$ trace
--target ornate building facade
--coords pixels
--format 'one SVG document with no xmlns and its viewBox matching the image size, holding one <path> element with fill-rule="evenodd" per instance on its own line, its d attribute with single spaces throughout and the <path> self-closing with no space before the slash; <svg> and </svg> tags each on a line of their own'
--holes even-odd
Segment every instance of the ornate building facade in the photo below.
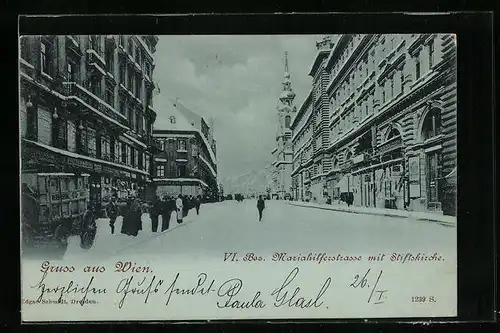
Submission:
<svg viewBox="0 0 500 333">
<path fill-rule="evenodd" d="M 175 196 L 182 194 L 195 196 L 200 195 L 207 196 L 209 200 L 218 198 L 219 189 L 217 179 L 216 145 L 211 128 L 203 118 L 187 108 L 178 101 L 171 103 L 167 103 L 167 107 L 159 111 L 168 122 L 163 128 L 154 128 L 153 135 L 160 146 L 154 160 L 154 181 L 151 185 L 151 192 L 161 197 L 165 195 Z"/>
<path fill-rule="evenodd" d="M 328 77 L 323 69 L 324 65 L 333 45 L 331 37 L 326 37 L 321 41 L 317 42 L 316 46 L 317 50 L 317 54 L 310 69 L 309 74 L 313 79 L 313 86 L 294 119 L 291 127 L 294 131 L 292 139 L 293 151 L 294 151 L 292 169 L 292 186 L 295 199 L 300 200 L 306 200 L 321 201 L 327 195 L 324 179 L 324 173 L 329 171 L 330 165 L 330 160 L 326 152 L 329 142 L 328 121 L 329 117 L 328 100 L 325 93 L 325 88 L 328 82 Z"/>
<path fill-rule="evenodd" d="M 70 174 L 89 174 L 90 198 L 97 201 L 104 200 L 112 194 L 120 196 L 142 195 L 146 184 L 150 181 L 151 137 L 156 114 L 152 107 L 153 77 L 154 61 L 153 56 L 158 40 L 157 36 L 107 36 L 93 35 L 89 36 L 68 35 L 64 36 L 23 36 L 20 40 L 20 126 L 22 169 L 38 172 L 62 172 Z"/>
<path fill-rule="evenodd" d="M 292 191 L 291 182 L 292 160 L 293 151 L 291 139 L 292 137 L 291 122 L 296 112 L 296 107 L 294 104 L 295 93 L 292 88 L 291 81 L 291 77 L 288 66 L 288 56 L 285 52 L 285 71 L 284 78 L 282 82 L 282 92 L 279 99 L 277 110 L 276 148 L 271 152 L 273 156 L 271 175 L 271 196 L 275 198 L 284 198 L 286 194 L 291 195 Z"/>
<path fill-rule="evenodd" d="M 456 166 L 457 160 L 456 137 L 456 47 L 454 36 L 450 34 L 395 34 L 391 35 L 339 35 L 328 56 L 317 68 L 328 81 L 321 91 L 328 103 L 328 145 L 323 146 L 322 171 L 317 175 L 324 188 L 323 193 L 332 197 L 334 201 L 351 192 L 354 199 L 354 205 L 420 211 L 429 211 L 454 215 L 456 210 Z M 304 167 L 298 166 L 293 179 L 300 184 L 299 176 Z M 302 119 L 296 119 L 293 124 L 300 123 Z"/>
</svg>

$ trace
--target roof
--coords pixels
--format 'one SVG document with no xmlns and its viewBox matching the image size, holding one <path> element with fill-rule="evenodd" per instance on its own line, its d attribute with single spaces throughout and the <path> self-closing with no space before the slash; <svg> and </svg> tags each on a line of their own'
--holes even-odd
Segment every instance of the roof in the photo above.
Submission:
<svg viewBox="0 0 500 333">
<path fill-rule="evenodd" d="M 162 117 L 158 117 L 154 125 L 156 131 L 157 130 L 183 131 L 196 131 L 196 128 L 191 124 L 190 120 L 175 107 L 172 103 L 168 102 L 163 105 L 161 109 L 157 109 L 157 114 Z M 167 122 L 160 123 L 158 122 L 159 118 L 165 119 Z M 175 116 L 175 123 L 171 123 L 170 118 Z"/>
<path fill-rule="evenodd" d="M 195 122 L 196 124 L 201 118 L 209 127 L 209 124 L 204 117 L 191 110 L 184 105 L 179 99 L 169 99 L 172 104 L 188 119 Z"/>
</svg>

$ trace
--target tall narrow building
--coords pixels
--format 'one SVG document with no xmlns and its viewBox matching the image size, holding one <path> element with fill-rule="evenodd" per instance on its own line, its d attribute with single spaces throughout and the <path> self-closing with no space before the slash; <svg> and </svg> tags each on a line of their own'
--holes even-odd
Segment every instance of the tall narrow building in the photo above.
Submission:
<svg viewBox="0 0 500 333">
<path fill-rule="evenodd" d="M 294 104 L 295 93 L 292 88 L 291 77 L 288 66 L 288 55 L 285 51 L 285 69 L 284 78 L 282 82 L 282 92 L 279 98 L 277 109 L 277 120 L 276 147 L 272 152 L 274 158 L 272 164 L 272 196 L 275 198 L 283 198 L 287 195 L 291 195 L 291 167 L 293 151 L 291 143 L 292 133 L 290 126 L 292 118 L 296 111 L 296 107 Z"/>
</svg>

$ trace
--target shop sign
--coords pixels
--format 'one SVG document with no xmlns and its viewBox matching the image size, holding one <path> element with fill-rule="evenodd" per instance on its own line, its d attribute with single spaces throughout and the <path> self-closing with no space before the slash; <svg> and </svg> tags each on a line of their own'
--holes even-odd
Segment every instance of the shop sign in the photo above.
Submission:
<svg viewBox="0 0 500 333">
<path fill-rule="evenodd" d="M 417 198 L 421 196 L 420 172 L 420 160 L 419 156 L 412 156 L 414 157 L 409 157 L 408 161 L 409 163 L 409 194 L 410 198 Z"/>
<path fill-rule="evenodd" d="M 85 168 L 86 169 L 93 170 L 93 163 L 85 160 L 73 158 L 68 158 L 68 164 L 75 167 Z"/>
</svg>

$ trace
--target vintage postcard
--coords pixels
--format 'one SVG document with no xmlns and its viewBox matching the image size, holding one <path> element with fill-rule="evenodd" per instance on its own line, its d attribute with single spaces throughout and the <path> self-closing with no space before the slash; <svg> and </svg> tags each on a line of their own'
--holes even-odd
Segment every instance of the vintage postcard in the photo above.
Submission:
<svg viewBox="0 0 500 333">
<path fill-rule="evenodd" d="M 19 89 L 21 220 L 21 267 L 22 321 L 27 322 L 64 321 L 146 321 L 252 319 L 316 319 L 448 317 L 457 316 L 457 245 L 456 241 L 457 143 L 456 38 L 454 34 L 418 34 L 260 35 L 44 35 L 19 37 Z"/>
</svg>

